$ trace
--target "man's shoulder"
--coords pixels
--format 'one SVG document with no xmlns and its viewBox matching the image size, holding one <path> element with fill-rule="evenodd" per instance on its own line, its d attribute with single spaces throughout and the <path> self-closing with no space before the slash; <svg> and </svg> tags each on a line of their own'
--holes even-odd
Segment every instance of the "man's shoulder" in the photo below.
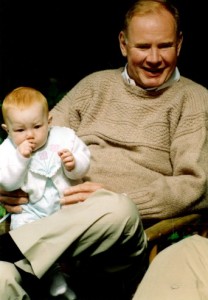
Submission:
<svg viewBox="0 0 208 300">
<path fill-rule="evenodd" d="M 202 107 L 208 109 L 208 89 L 204 86 L 203 85 L 196 82 L 189 78 L 181 76 L 180 80 L 173 86 L 172 95 L 175 94 L 175 99 L 181 99 L 183 103 L 185 101 L 190 106 L 188 107 L 196 109 L 196 107 L 200 108 L 201 109 Z"/>
<path fill-rule="evenodd" d="M 115 69 L 109 69 L 96 71 L 86 76 L 82 81 L 93 81 L 91 82 L 106 80 L 111 81 L 112 78 L 117 78 L 119 75 L 120 77 L 123 70 L 123 69 L 122 67 Z"/>
<path fill-rule="evenodd" d="M 184 87 L 190 89 L 188 88 L 199 90 L 205 91 L 203 92 L 207 93 L 208 91 L 208 89 L 206 87 L 199 83 L 187 77 L 183 76 L 181 76 L 179 82 L 179 84 L 183 86 Z"/>
</svg>

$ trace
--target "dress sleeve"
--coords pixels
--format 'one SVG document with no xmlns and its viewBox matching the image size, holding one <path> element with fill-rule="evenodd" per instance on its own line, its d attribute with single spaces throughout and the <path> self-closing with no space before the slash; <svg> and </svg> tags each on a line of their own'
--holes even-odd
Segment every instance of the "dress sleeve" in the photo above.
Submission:
<svg viewBox="0 0 208 300">
<path fill-rule="evenodd" d="M 27 167 L 29 163 L 30 159 L 26 158 L 23 157 L 14 147 L 11 143 L 9 139 L 7 137 L 0 146 L 0 188 L 9 191 L 15 190 L 21 188 L 24 182 L 25 176 L 27 171 Z"/>
</svg>

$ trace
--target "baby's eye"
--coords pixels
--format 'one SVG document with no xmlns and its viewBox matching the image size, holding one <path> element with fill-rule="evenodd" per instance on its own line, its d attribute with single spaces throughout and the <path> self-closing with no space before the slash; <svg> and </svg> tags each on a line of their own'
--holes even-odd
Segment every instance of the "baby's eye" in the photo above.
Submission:
<svg viewBox="0 0 208 300">
<path fill-rule="evenodd" d="M 36 129 L 38 129 L 42 126 L 40 125 L 35 125 L 34 128 Z"/>
<path fill-rule="evenodd" d="M 25 130 L 23 129 L 15 129 L 14 132 L 23 132 Z"/>
</svg>

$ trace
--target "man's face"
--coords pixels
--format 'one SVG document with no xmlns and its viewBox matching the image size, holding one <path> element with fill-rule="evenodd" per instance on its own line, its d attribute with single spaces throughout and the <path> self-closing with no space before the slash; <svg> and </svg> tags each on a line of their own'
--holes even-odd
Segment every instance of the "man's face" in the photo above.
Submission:
<svg viewBox="0 0 208 300">
<path fill-rule="evenodd" d="M 135 81 L 137 85 L 143 88 L 149 88 L 158 87 L 168 80 L 172 74 L 176 66 L 178 54 L 179 55 L 182 42 L 182 34 L 179 40 L 177 40 L 176 29 L 174 18 L 169 12 L 163 10 L 159 13 L 150 13 L 143 16 L 134 16 L 131 21 L 128 28 L 127 37 L 124 32 L 121 32 L 119 36 L 120 46 L 123 56 L 127 57 L 128 66 L 127 69 L 129 76 Z"/>
</svg>

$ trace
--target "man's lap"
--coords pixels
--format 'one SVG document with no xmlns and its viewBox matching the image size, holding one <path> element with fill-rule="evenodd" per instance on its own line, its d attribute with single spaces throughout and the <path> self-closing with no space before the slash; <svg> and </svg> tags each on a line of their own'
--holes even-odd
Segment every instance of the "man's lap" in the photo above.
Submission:
<svg viewBox="0 0 208 300">
<path fill-rule="evenodd" d="M 151 299 L 158 300 L 185 300 L 183 299 L 195 300 L 208 299 L 208 239 L 202 237 L 197 235 L 194 235 L 183 240 L 175 244 L 170 246 L 158 254 L 151 264 L 136 291 L 133 300 L 147 300 Z"/>
</svg>

